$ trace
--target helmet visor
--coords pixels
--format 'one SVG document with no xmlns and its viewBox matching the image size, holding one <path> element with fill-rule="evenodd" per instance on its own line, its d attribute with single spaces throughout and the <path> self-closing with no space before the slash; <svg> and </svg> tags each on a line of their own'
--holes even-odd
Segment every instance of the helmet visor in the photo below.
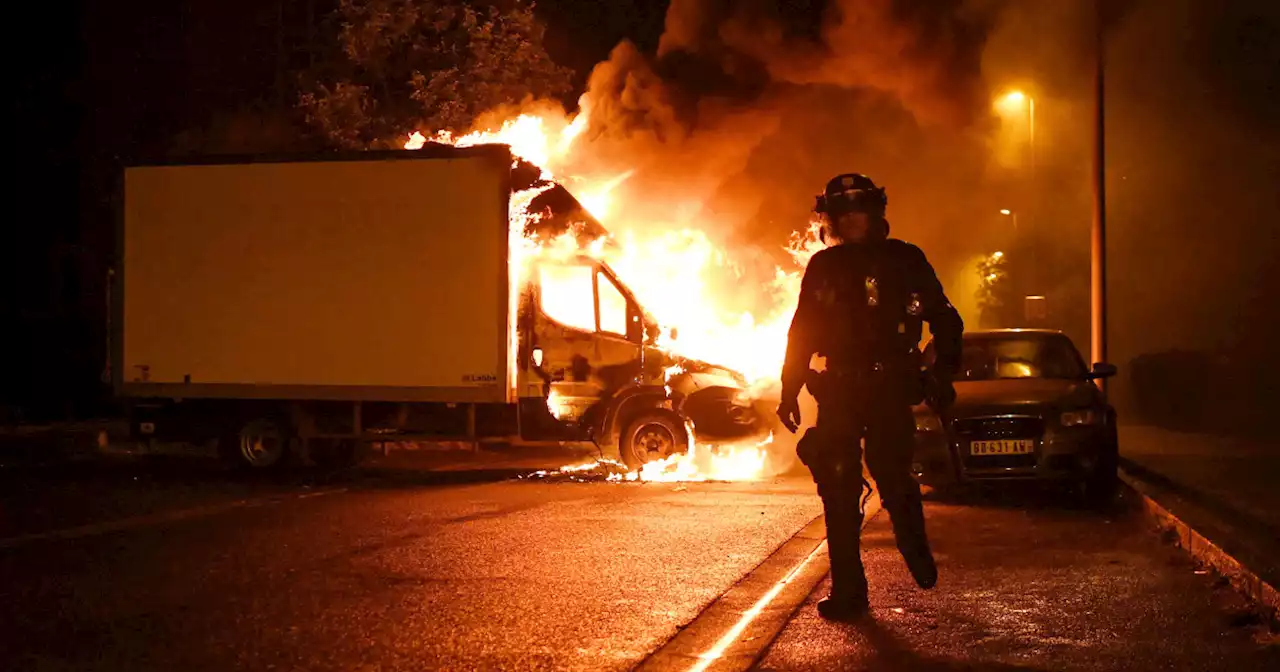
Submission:
<svg viewBox="0 0 1280 672">
<path fill-rule="evenodd" d="M 875 215 L 881 214 L 884 208 L 883 193 L 878 189 L 849 189 L 827 194 L 826 199 L 826 209 L 830 214 L 835 215 L 860 212 Z"/>
</svg>

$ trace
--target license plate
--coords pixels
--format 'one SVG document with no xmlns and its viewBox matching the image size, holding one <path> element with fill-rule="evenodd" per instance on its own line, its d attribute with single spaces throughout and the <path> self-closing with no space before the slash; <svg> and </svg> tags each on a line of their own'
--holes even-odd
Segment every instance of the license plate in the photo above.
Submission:
<svg viewBox="0 0 1280 672">
<path fill-rule="evenodd" d="M 974 441 L 970 442 L 970 455 L 976 456 L 999 455 L 1013 455 L 1030 454 L 1034 452 L 1035 444 L 1034 439 L 1021 439 L 1017 440 L 996 440 Z"/>
</svg>

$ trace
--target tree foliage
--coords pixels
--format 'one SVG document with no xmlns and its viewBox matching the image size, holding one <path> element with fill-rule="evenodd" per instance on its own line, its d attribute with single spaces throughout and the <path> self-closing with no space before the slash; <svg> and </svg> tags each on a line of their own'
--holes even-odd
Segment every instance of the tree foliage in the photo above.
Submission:
<svg viewBox="0 0 1280 672">
<path fill-rule="evenodd" d="M 554 64 L 542 46 L 543 28 L 533 14 L 533 5 L 522 0 L 499 2 L 442 2 L 434 0 L 342 0 L 333 17 L 336 47 L 304 75 L 299 103 L 308 124 L 335 146 L 348 149 L 397 146 L 415 129 L 429 135 L 438 130 L 465 131 L 482 112 L 535 97 L 555 98 L 569 91 L 571 72 Z"/>
<path fill-rule="evenodd" d="M 987 256 L 979 262 L 977 270 L 980 277 L 979 287 L 977 291 L 977 298 L 979 307 L 986 316 L 993 317 L 1009 304 L 1010 284 L 1007 280 L 1006 257 L 1003 253 L 998 252 Z"/>
</svg>

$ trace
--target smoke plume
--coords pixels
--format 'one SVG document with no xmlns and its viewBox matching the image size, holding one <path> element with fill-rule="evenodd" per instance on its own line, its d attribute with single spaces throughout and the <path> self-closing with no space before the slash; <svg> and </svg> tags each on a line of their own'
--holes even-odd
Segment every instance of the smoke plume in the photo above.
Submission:
<svg viewBox="0 0 1280 672">
<path fill-rule="evenodd" d="M 631 173 L 618 189 L 620 200 L 630 205 L 625 220 L 647 226 L 696 226 L 734 244 L 755 243 L 771 250 L 792 231 L 805 227 L 814 195 L 832 174 L 851 171 L 865 172 L 888 186 L 895 233 L 925 240 L 968 219 L 988 159 L 984 126 L 989 120 L 989 96 L 981 74 L 983 46 L 1002 2 L 843 0 L 780 3 L 760 0 L 673 0 L 656 54 L 648 55 L 624 41 L 592 73 L 580 107 L 591 117 L 570 173 Z M 661 204 L 662 211 L 648 211 L 648 204 Z"/>
</svg>

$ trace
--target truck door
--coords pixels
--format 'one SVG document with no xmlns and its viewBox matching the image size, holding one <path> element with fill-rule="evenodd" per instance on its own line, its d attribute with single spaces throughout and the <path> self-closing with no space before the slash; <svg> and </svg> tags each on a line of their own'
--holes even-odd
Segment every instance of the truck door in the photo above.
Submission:
<svg viewBox="0 0 1280 672">
<path fill-rule="evenodd" d="M 583 440 L 602 409 L 601 401 L 609 399 L 617 390 L 642 380 L 644 365 L 644 324 L 641 309 L 606 268 L 588 259 L 565 263 L 540 262 L 534 270 L 524 324 L 521 336 L 528 345 L 520 349 L 530 356 L 520 363 L 520 389 L 521 435 L 527 439 Z"/>
</svg>

